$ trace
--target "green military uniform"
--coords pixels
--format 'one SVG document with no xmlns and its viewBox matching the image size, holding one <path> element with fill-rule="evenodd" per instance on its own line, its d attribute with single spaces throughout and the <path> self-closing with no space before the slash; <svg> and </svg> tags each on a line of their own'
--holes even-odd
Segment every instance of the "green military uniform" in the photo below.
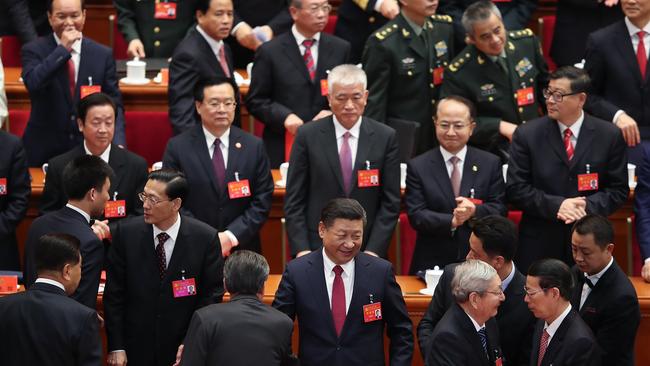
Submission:
<svg viewBox="0 0 650 366">
<path fill-rule="evenodd" d="M 434 84 L 434 73 L 442 71 L 450 62 L 453 55 L 453 29 L 450 16 L 434 15 L 426 20 L 420 36 L 417 35 L 402 13 L 371 35 L 366 44 L 362 59 L 363 67 L 367 75 L 369 95 L 365 115 L 378 121 L 385 122 L 390 118 L 414 121 L 420 124 L 417 148 L 418 153 L 423 153 L 435 145 L 434 131 L 432 118 L 435 104 L 439 96 L 441 76 L 437 78 Z"/>
<path fill-rule="evenodd" d="M 117 21 L 119 30 L 123 34 L 127 44 L 134 39 L 140 39 L 144 46 L 147 58 L 170 58 L 176 46 L 185 36 L 195 22 L 196 9 L 198 0 L 114 0 L 114 4 L 118 17 Z M 168 2 L 176 4 L 176 19 L 154 19 L 155 5 L 159 2 L 163 3 Z"/>
<path fill-rule="evenodd" d="M 505 47 L 506 61 L 508 73 L 500 66 L 473 45 L 468 45 L 452 62 L 448 67 L 440 96 L 458 95 L 468 98 L 476 105 L 478 117 L 477 126 L 470 140 L 472 144 L 480 148 L 498 153 L 499 148 L 507 150 L 506 140 L 499 133 L 499 124 L 501 120 L 519 125 L 540 116 L 545 105 L 542 90 L 547 86 L 548 70 L 542 55 L 540 44 L 530 29 L 508 32 Z M 522 91 L 532 87 L 531 99 L 518 103 L 518 90 L 522 90 L 520 97 L 527 95 Z"/>
</svg>

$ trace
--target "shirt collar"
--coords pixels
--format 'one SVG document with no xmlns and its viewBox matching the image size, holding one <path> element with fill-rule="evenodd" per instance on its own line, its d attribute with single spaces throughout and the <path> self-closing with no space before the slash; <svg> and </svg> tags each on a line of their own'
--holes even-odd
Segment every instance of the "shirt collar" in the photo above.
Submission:
<svg viewBox="0 0 650 366">
<path fill-rule="evenodd" d="M 209 148 L 213 145 L 217 137 L 214 135 L 203 126 L 203 130 L 206 140 L 206 142 Z M 227 150 L 229 147 L 229 140 L 230 128 L 229 128 L 221 135 L 223 136 L 219 137 L 220 141 L 225 147 Z"/>
<path fill-rule="evenodd" d="M 516 271 L 515 265 L 516 264 L 512 263 L 511 271 L 509 275 L 502 281 L 502 289 L 505 291 L 512 280 Z"/>
<path fill-rule="evenodd" d="M 81 50 L 81 39 L 74 42 L 71 48 L 75 53 L 80 54 Z M 56 44 L 60 46 L 61 42 L 59 38 L 56 34 L 55 32 L 51 33 L 53 34 Z"/>
<path fill-rule="evenodd" d="M 345 132 L 349 132 L 353 137 L 357 139 L 359 138 L 361 122 L 362 122 L 362 116 L 357 120 L 350 130 L 347 130 L 338 120 L 335 115 L 332 115 L 334 124 L 335 131 L 335 135 L 337 140 L 343 136 Z"/>
<path fill-rule="evenodd" d="M 549 336 L 554 337 L 553 336 L 569 313 L 572 307 L 570 303 L 568 303 L 568 305 L 566 309 L 550 324 L 545 323 L 544 329 L 546 330 L 549 335 Z"/>
<path fill-rule="evenodd" d="M 181 223 L 181 218 L 180 214 L 177 214 L 177 219 L 175 223 L 169 228 L 166 230 L 162 230 L 155 225 L 153 225 L 153 231 L 154 237 L 157 237 L 157 235 L 163 232 L 167 233 L 171 239 L 175 242 L 178 235 L 179 230 Z"/>
<path fill-rule="evenodd" d="M 563 137 L 564 135 L 565 130 L 568 128 L 570 129 L 574 137 L 577 139 L 582 125 L 584 120 L 584 112 L 582 109 L 579 117 L 575 123 L 570 127 L 568 127 L 562 123 L 559 121 L 557 121 L 560 131 L 561 136 Z"/>
<path fill-rule="evenodd" d="M 291 29 L 291 31 L 298 45 L 302 45 L 302 42 L 307 39 L 307 38 L 298 31 L 296 25 L 294 24 Z M 320 32 L 317 32 L 312 38 L 315 42 L 315 46 L 318 46 L 318 43 L 320 39 Z"/>
<path fill-rule="evenodd" d="M 66 206 L 67 207 L 77 212 L 82 215 L 87 222 L 90 223 L 91 218 L 90 215 L 81 209 L 69 203 L 67 203 Z"/>
<path fill-rule="evenodd" d="M 465 312 L 465 313 L 469 318 L 474 326 L 477 332 L 481 329 L 485 327 L 485 324 L 481 325 L 478 324 L 469 313 Z M 464 309 L 463 310 L 464 312 Z"/>
<path fill-rule="evenodd" d="M 44 278 L 40 278 L 40 277 L 35 280 L 35 283 L 43 283 L 55 286 L 59 288 L 65 292 L 65 288 L 63 284 L 57 281 L 50 279 Z"/>
<path fill-rule="evenodd" d="M 403 13 L 401 13 L 404 18 L 409 26 L 411 27 L 414 33 L 419 37 L 422 32 L 424 27 L 417 24 L 408 17 L 402 12 Z"/>
<path fill-rule="evenodd" d="M 591 281 L 594 286 L 604 274 L 611 266 L 613 263 L 614 258 L 612 257 L 607 265 L 599 272 L 593 275 L 589 275 L 586 273 L 584 273 L 585 277 Z"/>
<path fill-rule="evenodd" d="M 323 247 L 322 251 L 322 253 L 324 264 L 325 273 L 331 273 L 336 265 L 327 255 L 324 248 Z M 347 263 L 339 265 L 341 266 L 343 270 L 343 274 L 350 276 L 351 273 L 354 268 L 355 260 L 355 258 L 354 258 Z"/>
<path fill-rule="evenodd" d="M 217 40 L 208 35 L 200 26 L 201 25 L 197 25 L 196 28 L 197 30 L 203 37 L 209 45 L 215 55 L 219 55 L 219 51 L 223 44 L 223 40 Z"/>
<path fill-rule="evenodd" d="M 629 34 L 631 36 L 633 36 L 641 30 L 642 30 L 647 33 L 645 34 L 650 34 L 650 23 L 646 24 L 644 28 L 642 29 L 641 29 L 636 26 L 630 21 L 628 17 L 625 17 L 624 20 L 626 26 Z"/>
<path fill-rule="evenodd" d="M 449 159 L 453 156 L 455 156 L 459 158 L 461 162 L 464 162 L 466 157 L 467 149 L 467 145 L 465 145 L 458 153 L 454 155 L 445 149 L 441 146 L 440 147 L 440 151 L 442 155 L 443 159 L 445 163 L 449 161 Z"/>
<path fill-rule="evenodd" d="M 110 154 L 111 148 L 111 144 L 108 145 L 108 146 L 99 156 L 104 162 L 109 163 Z M 87 155 L 92 155 L 92 154 L 88 148 L 85 139 L 83 144 L 84 148 L 84 149 Z"/>
</svg>

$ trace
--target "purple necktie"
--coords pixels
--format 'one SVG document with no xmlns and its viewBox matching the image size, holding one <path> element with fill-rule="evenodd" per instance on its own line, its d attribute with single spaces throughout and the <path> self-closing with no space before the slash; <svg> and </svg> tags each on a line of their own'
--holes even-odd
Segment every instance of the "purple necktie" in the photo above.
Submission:
<svg viewBox="0 0 650 366">
<path fill-rule="evenodd" d="M 452 164 L 452 170 L 450 178 L 453 192 L 455 197 L 461 196 L 460 195 L 460 187 L 461 183 L 460 170 L 458 167 L 458 162 L 461 160 L 456 156 L 452 156 L 449 160 Z"/>
<path fill-rule="evenodd" d="M 157 254 L 158 264 L 160 275 L 160 279 L 162 280 L 165 274 L 167 265 L 166 264 L 166 255 L 164 247 L 164 243 L 171 237 L 167 233 L 162 232 L 157 235 L 158 243 L 155 249 Z"/>
<path fill-rule="evenodd" d="M 339 155 L 344 187 L 345 193 L 347 195 L 349 195 L 351 188 L 352 166 L 352 156 L 351 149 L 349 144 L 350 132 L 345 132 L 343 135 L 343 139 Z"/>
<path fill-rule="evenodd" d="M 213 145 L 214 149 L 212 158 L 212 162 L 215 173 L 217 184 L 219 188 L 223 188 L 225 177 L 225 165 L 223 156 L 220 147 L 220 143 L 221 145 L 220 139 L 216 139 Z"/>
</svg>

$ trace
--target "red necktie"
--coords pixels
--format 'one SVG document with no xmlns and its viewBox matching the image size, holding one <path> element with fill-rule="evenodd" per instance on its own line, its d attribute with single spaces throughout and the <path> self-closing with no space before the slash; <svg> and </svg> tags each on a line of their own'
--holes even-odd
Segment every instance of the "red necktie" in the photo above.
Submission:
<svg viewBox="0 0 650 366">
<path fill-rule="evenodd" d="M 219 49 L 218 56 L 220 65 L 226 77 L 230 77 L 230 72 L 225 55 L 225 51 L 224 50 L 225 46 L 223 43 Z"/>
<path fill-rule="evenodd" d="M 225 164 L 222 152 L 220 146 L 220 139 L 216 139 L 213 146 L 214 146 L 212 161 L 218 186 L 221 188 L 223 188 L 225 177 Z"/>
<path fill-rule="evenodd" d="M 646 72 L 647 58 L 644 41 L 644 37 L 646 33 L 643 31 L 638 31 L 637 34 L 639 42 L 637 49 L 637 59 L 642 77 L 645 81 Z"/>
<path fill-rule="evenodd" d="M 340 265 L 336 265 L 333 269 L 335 276 L 333 283 L 332 291 L 331 304 L 332 314 L 337 335 L 339 337 L 346 317 L 346 311 L 345 288 L 341 275 L 344 271 Z"/>
<path fill-rule="evenodd" d="M 311 80 L 314 80 L 316 69 L 314 60 L 312 55 L 311 48 L 315 43 L 315 40 L 308 39 L 303 41 L 302 44 L 305 48 L 305 51 L 303 55 L 304 60 Z"/>
<path fill-rule="evenodd" d="M 162 232 L 157 235 L 158 245 L 156 246 L 156 250 L 160 275 L 160 279 L 162 280 L 165 274 L 167 265 L 166 264 L 166 255 L 164 247 L 164 243 L 171 237 L 167 233 Z"/>
<path fill-rule="evenodd" d="M 537 366 L 540 366 L 544 357 L 546 351 L 548 346 L 548 341 L 550 336 L 546 330 L 544 328 L 540 341 Z"/>
<path fill-rule="evenodd" d="M 69 80 L 69 86 L 72 99 L 74 99 L 75 95 L 76 82 L 75 79 L 75 65 L 72 59 L 73 58 L 70 58 L 67 63 L 67 68 Z"/>
<path fill-rule="evenodd" d="M 571 141 L 572 131 L 568 127 L 564 132 L 564 140 L 565 150 L 567 154 L 568 160 L 571 161 L 574 155 L 574 149 L 573 145 Z"/>
<path fill-rule="evenodd" d="M 461 196 L 460 195 L 460 187 L 461 183 L 460 170 L 457 165 L 460 160 L 457 156 L 453 156 L 449 159 L 452 164 L 452 169 L 450 178 L 453 192 L 455 197 Z"/>
<path fill-rule="evenodd" d="M 346 195 L 350 195 L 349 194 L 351 190 L 352 166 L 352 158 L 351 149 L 349 144 L 350 132 L 345 132 L 343 136 L 343 140 L 341 146 L 339 157 L 341 166 L 344 188 Z"/>
</svg>

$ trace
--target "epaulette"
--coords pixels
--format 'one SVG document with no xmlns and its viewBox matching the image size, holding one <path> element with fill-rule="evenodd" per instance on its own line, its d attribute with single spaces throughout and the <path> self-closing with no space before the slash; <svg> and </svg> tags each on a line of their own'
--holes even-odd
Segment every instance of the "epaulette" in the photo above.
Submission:
<svg viewBox="0 0 650 366">
<path fill-rule="evenodd" d="M 462 53 L 456 56 L 450 63 L 448 67 L 448 68 L 451 72 L 455 72 L 462 68 L 462 67 L 470 61 L 472 57 L 474 57 L 475 52 L 471 52 L 471 50 L 469 50 L 464 53 Z"/>
<path fill-rule="evenodd" d="M 387 24 L 383 27 L 378 30 L 374 33 L 375 37 L 381 41 L 382 41 L 386 38 L 394 34 L 398 33 L 398 29 L 399 27 L 396 23 L 390 24 L 391 23 Z"/>
<path fill-rule="evenodd" d="M 447 15 L 441 15 L 435 14 L 430 17 L 430 18 L 432 21 L 444 23 L 452 23 L 452 20 L 451 16 Z"/>
<path fill-rule="evenodd" d="M 527 28 L 526 29 L 513 31 L 509 31 L 508 34 L 510 38 L 516 39 L 532 37 L 534 34 L 531 29 Z"/>
</svg>

